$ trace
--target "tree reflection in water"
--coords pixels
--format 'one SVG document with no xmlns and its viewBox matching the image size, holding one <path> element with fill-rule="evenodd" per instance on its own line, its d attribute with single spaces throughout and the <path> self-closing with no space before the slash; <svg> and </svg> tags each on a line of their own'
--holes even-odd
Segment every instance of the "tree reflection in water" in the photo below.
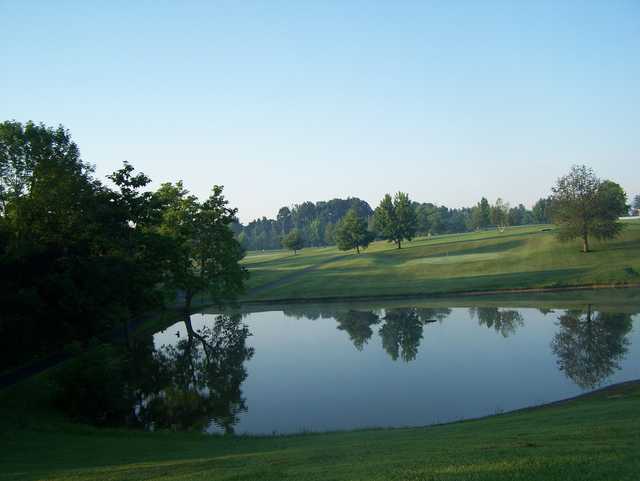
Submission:
<svg viewBox="0 0 640 481">
<path fill-rule="evenodd" d="M 523 326 L 524 322 L 521 313 L 515 310 L 507 310 L 496 307 L 473 307 L 468 310 L 472 319 L 477 317 L 480 325 L 495 329 L 495 331 L 500 333 L 505 338 L 515 333 L 518 328 Z"/>
<path fill-rule="evenodd" d="M 146 379 L 140 379 L 136 416 L 143 425 L 153 428 L 185 430 L 205 430 L 212 422 L 226 433 L 232 433 L 241 413 L 247 410 L 246 403 L 241 391 L 241 385 L 248 375 L 243 363 L 253 357 L 254 350 L 245 344 L 250 333 L 247 326 L 241 322 L 241 315 L 217 315 L 213 325 L 194 330 L 189 317 L 184 318 L 187 334 L 186 339 L 180 339 L 175 345 L 163 346 L 147 354 L 144 360 L 149 368 L 143 370 L 146 374 Z M 136 354 L 138 366 L 144 356 Z"/>
<path fill-rule="evenodd" d="M 584 310 L 570 310 L 559 317 L 559 330 L 554 337 L 551 343 L 551 349 L 558 358 L 557 365 L 571 379 L 579 386 L 584 389 L 592 389 L 600 385 L 619 368 L 631 342 L 627 337 L 632 328 L 632 314 L 624 313 L 593 312 L 591 304 Z"/>
<path fill-rule="evenodd" d="M 378 324 L 381 320 L 379 316 L 372 311 L 364 311 L 350 310 L 345 312 L 340 312 L 336 314 L 335 318 L 338 324 L 337 328 L 348 333 L 350 338 L 357 350 L 362 351 L 364 346 L 372 336 L 373 332 L 371 326 Z"/>
<path fill-rule="evenodd" d="M 421 340 L 423 336 L 423 328 L 425 324 L 437 320 L 441 322 L 450 314 L 451 309 L 407 308 L 394 308 L 386 310 L 384 318 L 385 322 L 379 331 L 382 341 L 383 347 L 394 361 L 400 357 L 405 362 L 413 361 L 416 358 Z"/>
</svg>

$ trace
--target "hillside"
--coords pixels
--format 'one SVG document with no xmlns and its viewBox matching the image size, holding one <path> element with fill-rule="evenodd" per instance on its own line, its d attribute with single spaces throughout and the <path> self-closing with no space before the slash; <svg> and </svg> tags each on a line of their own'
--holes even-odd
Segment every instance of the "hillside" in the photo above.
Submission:
<svg viewBox="0 0 640 481">
<path fill-rule="evenodd" d="M 640 283 L 640 221 L 628 221 L 622 234 L 618 239 L 604 243 L 593 242 L 593 251 L 587 254 L 581 253 L 578 241 L 564 244 L 557 241 L 550 226 L 512 227 L 503 232 L 488 231 L 413 239 L 398 250 L 391 244 L 381 241 L 375 242 L 364 253 L 342 252 L 333 247 L 303 249 L 295 255 L 288 251 L 249 252 L 243 262 L 250 272 L 249 288 L 244 300 L 311 299 L 383 296 L 402 296 L 533 288 L 554 288 L 593 285 L 619 285 Z"/>
</svg>

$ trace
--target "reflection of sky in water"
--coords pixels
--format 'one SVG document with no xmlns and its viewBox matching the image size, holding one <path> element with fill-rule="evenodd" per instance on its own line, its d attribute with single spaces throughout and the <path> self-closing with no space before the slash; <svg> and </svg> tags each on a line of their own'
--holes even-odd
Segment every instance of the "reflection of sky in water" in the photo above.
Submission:
<svg viewBox="0 0 640 481">
<path fill-rule="evenodd" d="M 415 361 L 393 360 L 383 348 L 379 331 L 385 321 L 370 326 L 374 333 L 361 351 L 357 350 L 346 331 L 338 329 L 334 318 L 305 319 L 286 316 L 280 311 L 253 313 L 243 318 L 253 335 L 248 338 L 248 345 L 255 348 L 255 357 L 246 363 L 248 377 L 241 387 L 249 411 L 241 414 L 235 433 L 260 433 L 334 430 L 378 426 L 415 426 L 480 416 L 579 395 L 583 390 L 557 368 L 557 358 L 549 346 L 558 329 L 560 310 L 544 315 L 535 309 L 517 309 L 524 321 L 509 337 L 483 325 L 464 308 L 454 308 L 444 321 L 425 324 Z M 605 380 L 603 385 L 640 378 L 640 320 L 635 316 L 632 331 L 626 336 L 630 343 L 620 369 Z M 187 335 L 184 323 L 178 323 L 153 337 L 156 347 L 175 342 Z M 194 314 L 191 319 L 196 330 L 214 321 L 215 316 L 208 314 Z"/>
</svg>

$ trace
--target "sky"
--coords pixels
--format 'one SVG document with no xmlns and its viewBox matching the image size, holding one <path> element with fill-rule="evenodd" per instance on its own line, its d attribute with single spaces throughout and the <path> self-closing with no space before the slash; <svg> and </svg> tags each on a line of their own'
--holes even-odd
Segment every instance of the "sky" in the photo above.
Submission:
<svg viewBox="0 0 640 481">
<path fill-rule="evenodd" d="M 0 0 L 0 120 L 36 121 L 68 128 L 81 150 L 84 160 L 96 166 L 96 175 L 102 179 L 127 160 L 154 180 L 153 186 L 182 179 L 189 190 L 204 198 L 215 183 L 221 186 L 243 223 L 260 216 L 274 217 L 281 206 L 353 195 L 375 206 L 386 192 L 407 191 L 413 200 L 457 207 L 473 205 L 483 196 L 529 206 L 548 193 L 555 180 L 574 164 L 589 164 L 599 176 L 619 182 L 630 196 L 640 193 L 640 1 L 628 1 L 372 1 L 123 1 L 93 2 Z"/>
</svg>

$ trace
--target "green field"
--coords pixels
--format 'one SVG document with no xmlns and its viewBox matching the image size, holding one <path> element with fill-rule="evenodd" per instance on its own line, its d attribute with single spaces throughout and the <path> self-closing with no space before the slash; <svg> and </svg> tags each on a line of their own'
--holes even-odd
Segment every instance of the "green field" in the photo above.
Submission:
<svg viewBox="0 0 640 481">
<path fill-rule="evenodd" d="M 640 467 L 640 383 L 629 383 L 564 403 L 476 420 L 423 428 L 354 431 L 350 432 L 273 437 L 219 437 L 195 433 L 147 432 L 95 428 L 68 423 L 39 404 L 43 398 L 41 378 L 28 381 L 0 393 L 2 421 L 0 425 L 0 480 L 128 480 L 411 480 L 475 480 L 554 480 L 571 481 L 636 480 Z"/>
<path fill-rule="evenodd" d="M 550 226 L 512 227 L 503 232 L 490 231 L 438 236 L 431 239 L 418 238 L 404 244 L 400 250 L 390 243 L 380 241 L 372 244 L 364 253 L 342 252 L 333 247 L 303 249 L 296 255 L 287 251 L 249 252 L 244 261 L 251 275 L 245 300 L 311 299 L 388 296 L 421 295 L 532 288 L 556 288 L 578 286 L 609 286 L 640 283 L 640 221 L 628 221 L 621 237 L 609 242 L 593 242 L 593 251 L 586 254 L 580 252 L 580 242 L 558 243 Z"/>
</svg>

